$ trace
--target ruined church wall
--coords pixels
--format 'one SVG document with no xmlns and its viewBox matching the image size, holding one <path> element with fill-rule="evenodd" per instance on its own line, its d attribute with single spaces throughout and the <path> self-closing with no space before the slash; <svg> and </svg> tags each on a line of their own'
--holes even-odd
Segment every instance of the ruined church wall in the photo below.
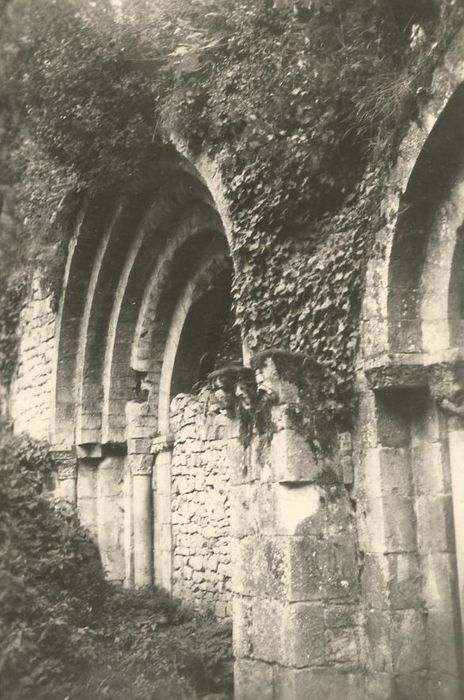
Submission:
<svg viewBox="0 0 464 700">
<path fill-rule="evenodd" d="M 55 323 L 56 317 L 49 292 L 43 289 L 39 274 L 35 275 L 31 285 L 31 290 L 21 313 L 18 331 L 18 361 L 10 392 L 9 413 L 14 423 L 15 432 L 26 432 L 35 438 L 46 439 L 50 438 L 53 383 L 53 362 L 55 347 Z"/>
<path fill-rule="evenodd" d="M 230 618 L 232 613 L 231 598 L 231 553 L 230 530 L 230 471 L 227 448 L 230 440 L 227 436 L 228 418 L 220 414 L 208 412 L 207 397 L 180 395 L 172 402 L 171 425 L 176 428 L 172 457 L 172 527 L 173 549 L 173 592 L 176 597 L 192 603 L 199 609 L 212 610 L 218 618 Z"/>
</svg>

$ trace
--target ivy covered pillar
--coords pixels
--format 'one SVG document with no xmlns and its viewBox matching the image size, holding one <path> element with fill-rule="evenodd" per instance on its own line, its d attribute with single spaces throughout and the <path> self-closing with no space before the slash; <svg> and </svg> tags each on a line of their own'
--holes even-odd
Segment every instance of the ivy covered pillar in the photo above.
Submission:
<svg viewBox="0 0 464 700">
<path fill-rule="evenodd" d="M 324 442 L 316 397 L 317 380 L 304 357 L 280 351 L 270 351 L 253 358 L 256 379 L 257 399 L 252 410 L 253 429 L 247 441 L 242 433 L 241 459 L 236 460 L 233 489 L 233 566 L 235 685 L 236 700 L 293 700 L 339 698 L 361 699 L 363 693 L 360 657 L 359 572 L 355 523 L 348 485 L 343 484 L 343 472 L 349 475 L 347 437 L 342 440 L 342 449 L 329 448 L 330 438 Z"/>
<path fill-rule="evenodd" d="M 128 473 L 126 478 L 131 478 L 132 510 L 133 568 L 133 577 L 134 585 L 138 587 L 150 585 L 153 581 L 153 515 L 152 478 L 153 456 L 150 452 L 152 437 L 152 426 L 153 420 L 151 416 L 148 403 L 132 401 L 126 404 L 127 430 Z"/>
</svg>

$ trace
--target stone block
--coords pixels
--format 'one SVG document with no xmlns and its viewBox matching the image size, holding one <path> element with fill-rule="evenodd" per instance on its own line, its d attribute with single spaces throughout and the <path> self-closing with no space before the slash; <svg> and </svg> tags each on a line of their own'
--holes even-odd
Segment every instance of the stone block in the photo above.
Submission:
<svg viewBox="0 0 464 700">
<path fill-rule="evenodd" d="M 283 631 L 282 626 L 285 620 L 282 604 L 277 600 L 254 599 L 252 606 L 252 626 L 251 635 L 253 655 L 257 659 L 271 663 L 276 662 L 281 662 L 283 651 L 282 645 L 287 641 L 287 637 Z"/>
<path fill-rule="evenodd" d="M 97 471 L 95 463 L 87 464 L 81 460 L 78 465 L 77 478 L 77 483 L 78 501 L 83 498 L 96 498 L 96 477 Z"/>
<path fill-rule="evenodd" d="M 275 433 L 272 437 L 270 449 L 270 458 L 275 481 L 282 482 L 315 481 L 322 476 L 323 466 L 316 458 L 311 447 L 305 438 L 296 431 L 290 429 L 286 429 Z"/>
<path fill-rule="evenodd" d="M 395 697 L 407 699 L 412 698 L 419 700 L 420 699 L 430 697 L 428 694 L 428 675 L 427 671 L 416 671 L 409 673 L 403 673 L 394 677 L 394 681 Z M 434 700 L 436 696 L 433 696 Z"/>
<path fill-rule="evenodd" d="M 432 670 L 442 674 L 449 674 L 459 678 L 461 673 L 460 644 L 460 624 L 458 616 L 455 612 L 435 609 L 428 610 L 428 621 L 427 628 L 428 642 L 430 653 L 430 666 Z"/>
<path fill-rule="evenodd" d="M 438 673 L 433 671 L 429 673 L 429 678 L 427 687 L 428 691 L 428 695 L 423 697 L 433 698 L 433 700 L 462 700 L 464 693 L 464 683 L 462 679 L 454 677 L 444 673 Z"/>
<path fill-rule="evenodd" d="M 234 696 L 235 700 L 274 700 L 273 681 L 273 669 L 272 665 L 260 661 L 245 659 L 236 659 L 234 667 Z"/>
<path fill-rule="evenodd" d="M 453 507 L 452 499 L 451 495 L 442 495 L 434 497 L 419 497 L 416 502 L 416 509 L 418 524 L 418 540 L 419 548 L 422 553 L 433 552 L 454 551 L 455 547 L 454 534 Z"/>
<path fill-rule="evenodd" d="M 411 454 L 412 470 L 418 494 L 426 496 L 435 496 L 450 491 L 448 459 L 447 448 L 442 442 L 425 443 L 423 442 L 412 447 Z"/>
<path fill-rule="evenodd" d="M 357 605 L 343 604 L 336 604 L 334 605 L 328 605 L 324 606 L 324 616 L 325 628 L 328 630 L 336 630 L 346 628 L 352 628 L 360 624 L 360 613 Z"/>
<path fill-rule="evenodd" d="M 89 457 L 93 455 L 86 449 L 86 445 L 100 444 L 102 439 L 102 434 L 100 428 L 76 428 L 76 441 L 79 447 L 85 448 L 77 454 L 79 456 Z"/>
<path fill-rule="evenodd" d="M 454 553 L 442 552 L 431 552 L 422 557 L 422 565 L 424 580 L 424 597 L 426 601 L 428 609 L 435 608 L 450 612 L 454 610 L 458 599 L 458 586 L 456 562 L 456 556 Z"/>
<path fill-rule="evenodd" d="M 368 657 L 370 669 L 375 672 L 387 673 L 391 673 L 393 669 L 392 664 L 392 654 L 390 644 L 390 634 L 391 622 L 390 613 L 383 611 L 369 610 L 366 616 L 366 638 L 368 646 Z"/>
<path fill-rule="evenodd" d="M 290 486 L 283 484 L 278 484 L 273 488 L 274 497 L 271 502 L 273 507 L 271 513 L 271 528 L 277 535 L 319 535 L 324 533 L 326 524 L 326 512 L 321 503 L 321 496 L 319 487 L 314 484 L 297 484 Z"/>
<path fill-rule="evenodd" d="M 383 447 L 379 449 L 379 459 L 381 490 L 382 494 L 387 497 L 392 496 L 400 496 L 407 497 L 411 496 L 411 490 L 412 486 L 411 482 L 410 463 L 410 449 L 407 447 Z"/>
<path fill-rule="evenodd" d="M 366 700 L 392 700 L 395 696 L 394 677 L 390 673 L 382 672 L 371 672 L 370 669 L 366 679 L 365 694 Z M 414 700 L 420 700 L 419 698 Z"/>
<path fill-rule="evenodd" d="M 189 563 L 191 567 L 192 567 L 194 571 L 201 571 L 204 567 L 204 559 L 202 555 L 197 554 L 191 557 L 190 556 Z"/>
<path fill-rule="evenodd" d="M 256 497 L 257 499 L 256 487 L 250 484 L 233 486 L 230 491 L 231 516 L 230 527 L 231 536 L 240 537 L 256 534 L 258 530 Z"/>
<path fill-rule="evenodd" d="M 281 655 L 281 661 L 284 665 L 297 667 L 318 666 L 324 664 L 325 660 L 324 613 L 322 604 L 316 603 L 297 603 L 285 606 L 282 610 Z"/>
<path fill-rule="evenodd" d="M 217 571 L 218 567 L 218 559 L 217 555 L 213 554 L 208 558 L 207 563 L 208 568 L 212 570 L 213 571 Z"/>
<path fill-rule="evenodd" d="M 101 458 L 102 454 L 102 447 L 101 443 L 97 440 L 97 441 L 79 445 L 76 445 L 76 457 L 81 460 L 93 459 L 94 460 Z"/>
<path fill-rule="evenodd" d="M 382 497 L 369 499 L 365 505 L 364 518 L 360 522 L 359 528 L 363 536 L 363 542 L 365 550 L 373 554 L 381 554 L 386 551 L 384 513 L 384 501 Z"/>
<path fill-rule="evenodd" d="M 364 689 L 364 682 L 362 674 L 350 673 L 336 670 L 331 668 L 309 669 L 294 669 L 275 667 L 274 676 L 274 700 L 342 700 L 362 700 L 367 699 Z"/>
<path fill-rule="evenodd" d="M 96 430 L 100 430 L 102 425 L 102 420 L 101 413 L 94 413 L 92 414 L 80 414 L 78 418 L 79 426 L 80 431 Z M 81 442 L 86 442 L 85 440 Z"/>
<path fill-rule="evenodd" d="M 414 509 L 414 500 L 410 498 L 405 498 L 401 496 L 382 498 L 383 504 L 385 547 L 385 551 L 390 552 L 411 552 L 415 551 L 417 547 L 416 540 L 416 517 Z"/>
<path fill-rule="evenodd" d="M 233 633 L 233 651 L 236 658 L 250 657 L 252 653 L 252 611 L 250 599 L 234 596 L 232 603 Z"/>
<path fill-rule="evenodd" d="M 390 602 L 392 609 L 419 608 L 422 602 L 422 575 L 419 556 L 414 553 L 399 553 L 386 555 L 388 570 L 388 591 Z"/>
<path fill-rule="evenodd" d="M 288 539 L 288 543 L 290 554 L 290 564 L 288 570 L 288 601 L 302 601 L 321 600 L 325 594 L 325 589 L 327 558 L 327 542 L 321 538 L 309 537 Z"/>
<path fill-rule="evenodd" d="M 231 546 L 232 560 L 232 590 L 237 594 L 252 596 L 260 596 L 279 599 L 282 597 L 287 585 L 287 575 L 289 556 L 288 538 L 279 538 L 251 536 L 240 539 L 234 539 Z"/>
<path fill-rule="evenodd" d="M 257 548 L 255 552 L 255 567 L 254 574 L 257 586 L 258 595 L 265 596 L 269 598 L 282 599 L 288 589 L 289 557 L 289 546 L 291 538 L 277 537 L 259 537 L 257 543 Z"/>
<path fill-rule="evenodd" d="M 327 549 L 327 562 L 325 568 L 326 581 L 325 585 L 324 598 L 330 600 L 342 600 L 351 601 L 357 599 L 359 592 L 359 573 L 358 556 L 353 533 L 348 531 L 341 531 L 336 539 L 329 538 Z"/>
<path fill-rule="evenodd" d="M 78 498 L 78 511 L 80 522 L 91 534 L 95 540 L 97 537 L 97 506 L 96 498 Z"/>
<path fill-rule="evenodd" d="M 427 651 L 425 625 L 425 616 L 424 611 L 420 610 L 404 610 L 392 612 L 390 635 L 390 639 L 393 669 L 395 673 L 409 673 L 419 671 L 427 666 Z"/>
<path fill-rule="evenodd" d="M 326 657 L 329 665 L 340 665 L 353 667 L 357 667 L 358 663 L 358 647 L 357 630 L 349 627 L 332 629 L 326 631 Z"/>
<path fill-rule="evenodd" d="M 420 352 L 421 348 L 421 319 L 402 319 L 397 325 L 393 337 L 395 341 L 394 346 L 394 350 L 398 352 L 409 353 L 413 353 Z"/>
<path fill-rule="evenodd" d="M 125 457 L 107 457 L 102 461 L 98 467 L 97 476 L 97 489 L 98 497 L 119 497 L 122 493 L 124 475 Z"/>
<path fill-rule="evenodd" d="M 143 437 L 132 437 L 127 439 L 127 450 L 128 454 L 149 454 L 151 451 L 151 445 L 152 441 L 151 438 Z"/>
<path fill-rule="evenodd" d="M 381 445 L 385 447 L 405 447 L 409 446 L 411 436 L 410 431 L 409 406 L 407 401 L 405 401 L 401 392 L 391 391 L 379 397 L 377 403 L 377 426 L 378 438 Z"/>
</svg>

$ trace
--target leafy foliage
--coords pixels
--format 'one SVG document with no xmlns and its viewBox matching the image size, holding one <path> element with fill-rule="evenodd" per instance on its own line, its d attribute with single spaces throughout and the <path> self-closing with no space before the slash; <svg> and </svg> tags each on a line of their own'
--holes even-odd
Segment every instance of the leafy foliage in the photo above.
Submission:
<svg viewBox="0 0 464 700">
<path fill-rule="evenodd" d="M 21 213 L 32 236 L 48 242 L 47 250 L 63 247 L 63 234 L 53 234 L 51 222 L 71 208 L 70 191 L 95 193 L 103 187 L 137 187 L 156 165 L 157 153 L 179 137 L 194 154 L 207 153 L 220 164 L 231 216 L 236 275 L 234 293 L 236 317 L 253 351 L 274 345 L 310 353 L 324 370 L 328 413 L 344 417 L 350 402 L 364 268 L 373 230 L 379 225 L 380 184 L 394 158 L 406 124 L 417 115 L 419 96 L 426 92 L 431 72 L 463 18 L 463 7 L 455 1 L 413 0 L 334 0 L 309 4 L 247 0 L 164 1 L 155 5 L 145 0 L 132 1 L 120 19 L 105 4 L 15 0 L 9 6 L 10 27 L 4 61 L 9 86 L 5 98 L 17 116 L 14 158 Z"/>
<path fill-rule="evenodd" d="M 156 590 L 131 592 L 115 589 L 106 582 L 96 546 L 81 526 L 73 509 L 62 502 L 44 497 L 44 486 L 51 477 L 53 467 L 46 445 L 25 437 L 15 438 L 5 435 L 0 447 L 0 622 L 2 632 L 0 643 L 0 695 L 11 700 L 68 698 L 163 699 L 192 699 L 200 692 L 229 689 L 231 680 L 230 659 L 231 654 L 230 629 L 211 620 L 195 618 Z"/>
</svg>

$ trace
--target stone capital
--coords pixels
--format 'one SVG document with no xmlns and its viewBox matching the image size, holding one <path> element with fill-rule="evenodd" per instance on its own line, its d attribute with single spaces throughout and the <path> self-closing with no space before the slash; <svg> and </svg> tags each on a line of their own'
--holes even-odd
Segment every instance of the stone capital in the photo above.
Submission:
<svg viewBox="0 0 464 700">
<path fill-rule="evenodd" d="M 137 455 L 131 455 L 130 460 L 130 466 L 131 472 L 133 476 L 147 476 L 151 477 L 152 473 L 154 459 L 152 455 L 139 454 Z"/>
<path fill-rule="evenodd" d="M 51 453 L 52 459 L 56 469 L 58 480 L 75 479 L 77 478 L 77 462 L 75 450 L 67 451 L 58 450 L 52 448 Z"/>
<path fill-rule="evenodd" d="M 318 403 L 318 396 L 323 377 L 321 367 L 309 356 L 301 353 L 275 348 L 259 352 L 251 358 L 251 365 L 255 373 L 258 398 L 266 403 L 295 404 L 305 402 L 315 407 Z"/>
<path fill-rule="evenodd" d="M 58 464 L 57 476 L 58 480 L 77 479 L 77 465 L 75 459 L 73 461 L 65 462 Z"/>
<path fill-rule="evenodd" d="M 164 452 L 171 452 L 173 448 L 175 439 L 172 434 L 167 434 L 167 435 L 155 437 L 152 441 L 150 453 L 155 455 Z"/>
<path fill-rule="evenodd" d="M 429 375 L 429 383 L 431 395 L 435 399 L 437 406 L 447 414 L 460 417 L 464 417 L 464 363 L 460 361 L 453 363 L 444 363 L 438 364 L 430 368 Z"/>
</svg>

